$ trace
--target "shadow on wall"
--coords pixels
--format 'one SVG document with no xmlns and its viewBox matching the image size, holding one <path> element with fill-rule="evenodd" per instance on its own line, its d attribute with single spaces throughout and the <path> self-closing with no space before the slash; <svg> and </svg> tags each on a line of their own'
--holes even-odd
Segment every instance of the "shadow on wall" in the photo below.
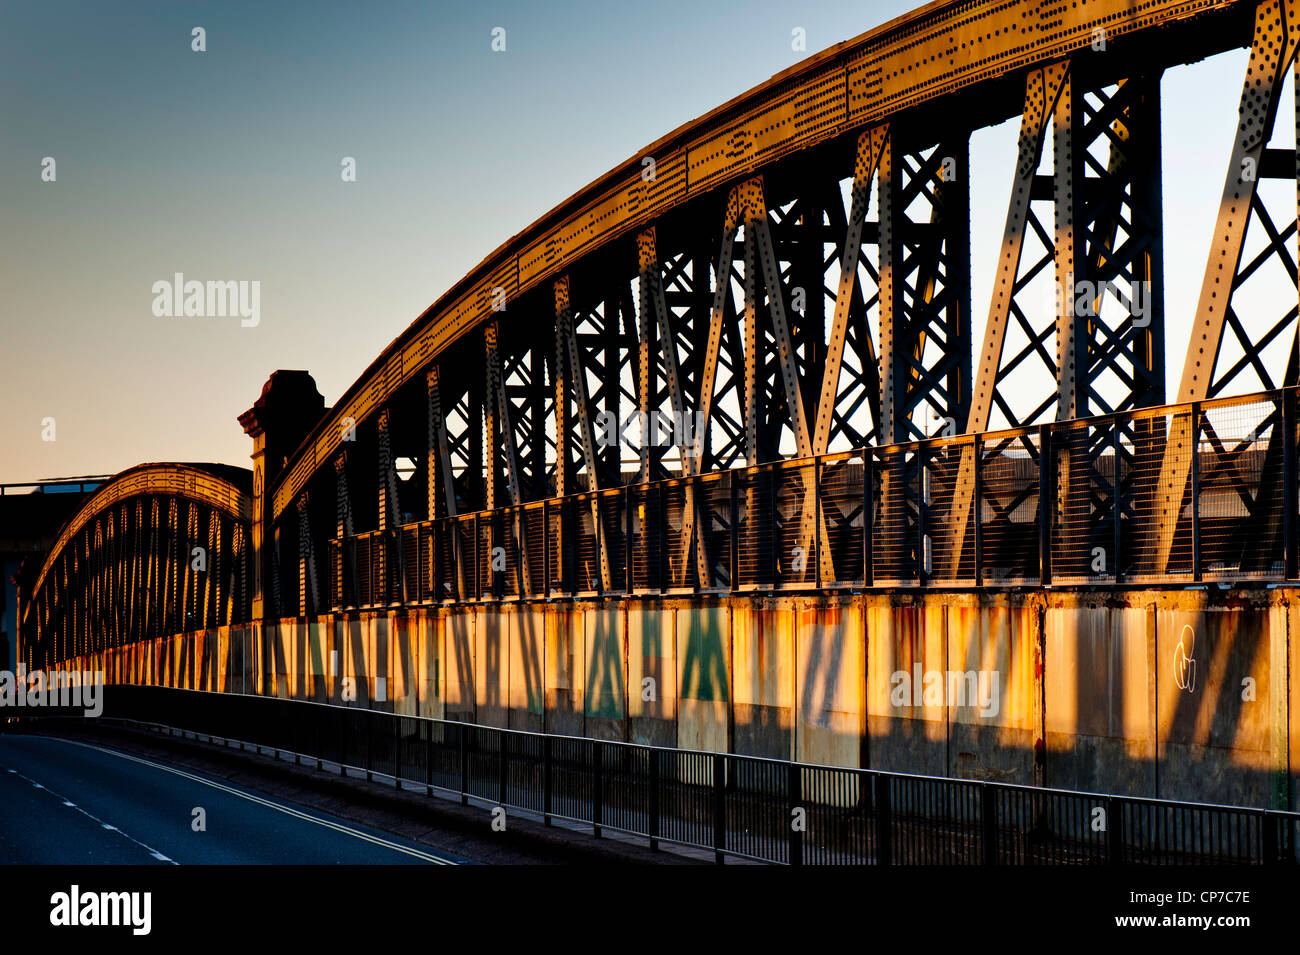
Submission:
<svg viewBox="0 0 1300 955">
<path fill-rule="evenodd" d="M 1300 734 L 1300 658 L 1290 644 L 1298 623 L 1285 595 L 1276 590 L 1210 601 L 1206 591 L 1129 593 L 1122 599 L 1064 594 L 861 596 L 832 599 L 774 599 L 495 606 L 282 620 L 274 624 L 209 630 L 125 647 L 68 666 L 104 670 L 108 680 L 312 699 L 515 729 L 890 771 L 1280 808 L 1296 805 Z"/>
</svg>

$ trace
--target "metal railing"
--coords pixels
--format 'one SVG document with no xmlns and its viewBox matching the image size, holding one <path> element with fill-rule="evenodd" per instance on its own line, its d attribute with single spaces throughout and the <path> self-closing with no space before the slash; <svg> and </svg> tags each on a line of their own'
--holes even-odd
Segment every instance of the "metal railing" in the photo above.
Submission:
<svg viewBox="0 0 1300 955">
<path fill-rule="evenodd" d="M 112 479 L 114 475 L 94 475 L 40 480 L 31 482 L 11 483 L 0 484 L 0 497 L 32 494 L 85 493 L 95 490 Z"/>
<path fill-rule="evenodd" d="M 140 686 L 106 686 L 104 716 L 178 728 L 211 738 L 239 741 L 346 769 L 451 793 L 500 806 L 609 829 L 729 855 L 788 864 L 1294 864 L 1300 860 L 1300 813 L 1087 793 L 969 780 L 905 775 L 519 731 L 319 703 Z"/>
<path fill-rule="evenodd" d="M 1247 396 L 1149 409 L 1050 425 L 881 447 L 567 496 L 331 540 L 328 565 L 330 605 L 335 610 L 407 604 L 619 594 L 657 594 L 943 586 L 972 587 L 1061 584 L 1186 583 L 1207 580 L 1288 580 L 1296 578 L 1296 388 Z"/>
</svg>

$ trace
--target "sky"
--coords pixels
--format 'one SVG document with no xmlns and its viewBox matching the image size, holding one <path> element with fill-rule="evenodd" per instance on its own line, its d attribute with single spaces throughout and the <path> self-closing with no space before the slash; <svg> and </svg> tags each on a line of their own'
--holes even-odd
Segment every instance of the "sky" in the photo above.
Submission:
<svg viewBox="0 0 1300 955">
<path fill-rule="evenodd" d="M 652 6 L 603 2 L 477 3 L 3 2 L 0 11 L 0 470 L 0 483 L 117 471 L 145 461 L 218 461 L 247 467 L 251 444 L 236 421 L 276 368 L 308 369 L 330 405 L 419 313 L 512 234 L 657 138 L 815 52 L 886 22 L 916 6 L 913 2 L 661 0 Z M 1171 380 L 1180 372 L 1234 127 L 1247 54 L 1235 51 L 1165 75 L 1163 112 L 1168 348 Z M 976 133 L 972 143 L 972 291 L 978 346 L 1007 205 L 1018 121 Z M 260 321 L 252 328 L 235 317 L 188 320 L 154 314 L 155 285 L 179 272 L 190 278 L 260 282 Z M 356 182 L 341 181 L 343 157 L 356 159 Z M 790 48 L 795 27 L 806 31 L 808 54 Z M 491 50 L 493 28 L 506 28 L 506 52 Z M 191 49 L 193 28 L 205 30 L 206 51 Z M 54 159 L 55 181 L 42 180 L 46 156 Z"/>
</svg>

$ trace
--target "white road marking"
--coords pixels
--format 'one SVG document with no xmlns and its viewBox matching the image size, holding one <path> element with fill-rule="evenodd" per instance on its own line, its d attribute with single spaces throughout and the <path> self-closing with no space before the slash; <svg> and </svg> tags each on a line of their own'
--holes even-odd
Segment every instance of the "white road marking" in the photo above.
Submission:
<svg viewBox="0 0 1300 955">
<path fill-rule="evenodd" d="M 125 838 L 139 846 L 156 858 L 169 862 L 173 865 L 177 864 L 159 853 L 151 847 L 131 836 L 122 830 L 102 820 L 76 805 L 65 797 L 42 785 L 14 769 L 9 769 L 8 771 L 33 784 L 35 788 L 44 790 L 62 801 L 65 806 L 73 808 L 95 822 L 100 824 L 103 829 L 117 832 Z"/>
<path fill-rule="evenodd" d="M 339 823 L 317 817 L 288 806 L 160 763 L 75 740 L 60 740 L 64 742 L 96 750 L 102 753 L 124 759 L 170 773 L 291 816 L 376 845 L 436 864 L 445 865 L 457 865 L 454 861 L 426 852 L 401 845 Z"/>
</svg>

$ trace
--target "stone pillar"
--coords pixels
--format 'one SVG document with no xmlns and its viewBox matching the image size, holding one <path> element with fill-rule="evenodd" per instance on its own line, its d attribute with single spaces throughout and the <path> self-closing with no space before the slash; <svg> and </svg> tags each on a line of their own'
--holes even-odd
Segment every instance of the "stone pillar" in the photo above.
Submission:
<svg viewBox="0 0 1300 955">
<path fill-rule="evenodd" d="M 266 588 L 271 578 L 274 532 L 271 509 L 271 492 L 282 473 L 289 457 L 327 411 L 312 376 L 304 370 L 279 370 L 272 373 L 255 404 L 238 417 L 240 424 L 253 441 L 253 511 L 251 525 L 252 551 L 251 620 L 264 622 L 276 618 L 283 608 L 274 608 Z"/>
</svg>

